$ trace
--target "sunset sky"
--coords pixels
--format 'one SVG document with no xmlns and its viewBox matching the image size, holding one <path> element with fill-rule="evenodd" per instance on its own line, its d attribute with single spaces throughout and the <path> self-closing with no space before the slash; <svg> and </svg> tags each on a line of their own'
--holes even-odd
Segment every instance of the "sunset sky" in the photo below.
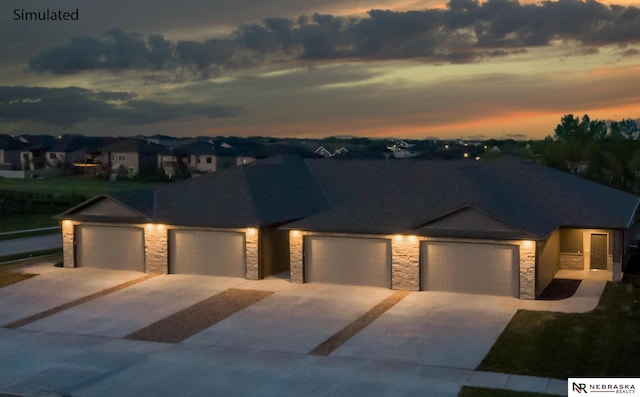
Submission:
<svg viewBox="0 0 640 397">
<path fill-rule="evenodd" d="M 410 1 L 321 0 L 311 1 L 257 0 L 139 0 L 3 0 L 0 4 L 0 49 L 0 133 L 22 134 L 27 133 L 105 135 L 167 134 L 176 136 L 219 135 L 293 137 L 360 136 L 410 138 L 543 138 L 552 133 L 562 114 L 589 114 L 592 119 L 640 119 L 640 0 L 607 2 L 566 0 L 543 2 L 492 0 Z M 24 12 L 41 11 L 78 11 L 78 21 L 35 21 L 13 20 Z"/>
</svg>

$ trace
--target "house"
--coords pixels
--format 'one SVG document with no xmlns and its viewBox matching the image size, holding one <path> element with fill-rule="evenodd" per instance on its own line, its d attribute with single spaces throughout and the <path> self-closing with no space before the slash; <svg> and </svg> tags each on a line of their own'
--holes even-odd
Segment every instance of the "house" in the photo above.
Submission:
<svg viewBox="0 0 640 397">
<path fill-rule="evenodd" d="M 45 168 L 78 167 L 82 168 L 86 166 L 88 156 L 95 151 L 101 146 L 105 144 L 105 138 L 99 138 L 87 137 L 80 135 L 63 135 L 57 137 L 55 141 L 45 152 L 44 158 L 45 164 Z"/>
<path fill-rule="evenodd" d="M 158 153 L 165 149 L 164 147 L 146 140 L 133 138 L 124 138 L 104 145 L 100 150 L 100 162 L 111 174 L 112 178 L 121 175 L 121 176 L 134 177 L 140 174 L 152 175 L 158 173 Z"/>
<path fill-rule="evenodd" d="M 640 198 L 572 175 L 538 165 L 508 158 L 491 161 L 416 161 L 351 160 L 337 161 L 281 156 L 129 196 L 98 196 L 62 214 L 64 265 L 121 268 L 157 273 L 190 273 L 243 276 L 252 280 L 289 269 L 292 283 L 317 282 L 368 285 L 403 290 L 436 290 L 510 296 L 523 299 L 535 299 L 561 269 L 602 271 L 612 280 L 619 280 L 628 257 L 630 229 L 636 219 Z"/>
<path fill-rule="evenodd" d="M 237 152 L 234 148 L 222 141 L 208 140 L 196 140 L 196 141 L 180 146 L 175 149 L 175 154 L 178 160 L 187 165 L 187 168 L 192 172 L 197 172 L 211 173 L 219 170 L 228 168 L 235 165 Z"/>
<path fill-rule="evenodd" d="M 21 164 L 21 169 L 34 171 L 35 170 L 42 170 L 47 169 L 46 164 L 46 157 L 45 153 L 54 145 L 55 141 L 54 137 L 47 135 L 23 135 L 18 138 L 23 142 L 27 144 L 20 152 Z"/>
<path fill-rule="evenodd" d="M 0 137 L 0 169 L 5 170 L 22 170 L 21 159 L 21 151 L 29 144 L 13 136 L 2 134 Z"/>
</svg>

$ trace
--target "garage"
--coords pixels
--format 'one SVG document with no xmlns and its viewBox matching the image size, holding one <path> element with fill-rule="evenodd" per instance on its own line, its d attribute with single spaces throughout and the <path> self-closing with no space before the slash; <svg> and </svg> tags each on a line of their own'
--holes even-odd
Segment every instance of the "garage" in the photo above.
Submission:
<svg viewBox="0 0 640 397">
<path fill-rule="evenodd" d="M 89 267 L 119 270 L 129 270 L 145 272 L 144 238 L 144 232 L 142 228 L 87 225 L 77 225 L 75 231 L 76 261 L 76 267 Z"/>
<path fill-rule="evenodd" d="M 186 230 L 169 230 L 169 272 L 176 274 L 192 274 L 224 276 L 244 277 L 246 269 L 245 248 L 245 233 L 220 231 Z"/>
<path fill-rule="evenodd" d="M 422 290 L 433 290 L 519 297 L 519 247 L 514 245 L 468 243 L 422 242 L 420 247 L 421 277 L 421 284 Z"/>
<path fill-rule="evenodd" d="M 391 284 L 391 247 L 390 240 L 370 238 L 357 238 L 314 236 L 306 236 L 304 242 L 305 272 L 305 282 L 316 282 L 374 286 L 390 288 Z"/>
</svg>

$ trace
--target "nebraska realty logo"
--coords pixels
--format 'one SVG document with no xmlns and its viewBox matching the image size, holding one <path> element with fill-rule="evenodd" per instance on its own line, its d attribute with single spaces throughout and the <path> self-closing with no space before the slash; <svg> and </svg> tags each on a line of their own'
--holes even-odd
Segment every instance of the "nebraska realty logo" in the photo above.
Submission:
<svg viewBox="0 0 640 397">
<path fill-rule="evenodd" d="M 568 378 L 568 396 L 583 396 L 587 394 L 594 393 L 598 395 L 629 394 L 636 394 L 636 390 L 640 390 L 640 378 Z"/>
</svg>

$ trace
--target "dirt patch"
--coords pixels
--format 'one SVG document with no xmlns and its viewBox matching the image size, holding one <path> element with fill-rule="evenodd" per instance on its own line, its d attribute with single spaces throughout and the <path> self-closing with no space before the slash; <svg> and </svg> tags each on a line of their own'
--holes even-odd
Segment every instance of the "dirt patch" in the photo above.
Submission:
<svg viewBox="0 0 640 397">
<path fill-rule="evenodd" d="M 309 352 L 309 354 L 315 355 L 326 356 L 330 354 L 339 347 L 358 333 L 407 296 L 411 291 L 397 291 L 383 300 L 371 309 L 362 315 L 354 321 Z"/>
<path fill-rule="evenodd" d="M 207 328 L 241 310 L 273 294 L 273 291 L 265 291 L 233 289 L 229 289 L 224 291 L 137 331 L 127 336 L 126 339 L 171 343 L 177 343 Z"/>
</svg>

